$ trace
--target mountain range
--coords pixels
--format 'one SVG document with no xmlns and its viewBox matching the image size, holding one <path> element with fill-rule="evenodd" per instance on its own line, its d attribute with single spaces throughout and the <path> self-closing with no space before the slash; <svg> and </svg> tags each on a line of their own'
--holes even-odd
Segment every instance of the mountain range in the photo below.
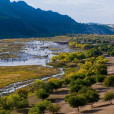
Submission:
<svg viewBox="0 0 114 114">
<path fill-rule="evenodd" d="M 40 37 L 51 36 L 69 34 L 79 33 L 86 34 L 84 33 L 91 34 L 114 34 L 114 32 L 110 26 L 97 24 L 89 24 L 79 23 L 74 20 L 70 17 L 66 15 L 62 15 L 56 12 L 50 11 L 45 11 L 38 8 L 38 9 L 33 8 L 23 1 L 14 2 L 10 2 L 10 0 L 0 0 L 0 39 L 3 38 L 13 38 L 32 37 Z"/>
</svg>

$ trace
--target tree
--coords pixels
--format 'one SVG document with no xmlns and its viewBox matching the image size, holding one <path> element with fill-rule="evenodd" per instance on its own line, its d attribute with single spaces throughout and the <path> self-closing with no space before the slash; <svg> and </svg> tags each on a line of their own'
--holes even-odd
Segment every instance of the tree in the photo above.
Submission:
<svg viewBox="0 0 114 114">
<path fill-rule="evenodd" d="M 114 87 L 114 75 L 110 76 L 108 76 L 104 81 L 104 86 L 109 87 Z"/>
<path fill-rule="evenodd" d="M 54 104 L 50 103 L 47 108 L 47 110 L 49 110 L 52 114 L 56 114 L 55 113 L 60 111 L 60 107 L 59 104 Z"/>
<path fill-rule="evenodd" d="M 101 82 L 101 85 L 102 83 L 106 77 L 105 75 L 97 75 L 96 77 L 96 81 L 99 82 Z"/>
<path fill-rule="evenodd" d="M 95 76 L 86 76 L 84 80 L 88 80 L 90 83 L 92 85 L 96 83 Z"/>
<path fill-rule="evenodd" d="M 98 64 L 96 65 L 95 66 L 95 74 L 98 75 L 107 75 L 107 65 L 103 64 Z"/>
<path fill-rule="evenodd" d="M 21 100 L 26 99 L 27 99 L 28 95 L 28 91 L 24 88 L 22 88 L 16 91 L 16 92 L 19 96 Z"/>
<path fill-rule="evenodd" d="M 113 98 L 114 100 L 114 93 L 108 92 L 106 92 L 103 98 L 104 101 L 109 101 L 110 103 L 111 105 L 112 103 Z"/>
<path fill-rule="evenodd" d="M 68 102 L 70 106 L 74 108 L 78 108 L 78 112 L 79 110 L 79 106 L 83 106 L 87 104 L 85 103 L 87 103 L 85 98 L 82 96 L 72 96 L 68 98 Z"/>
<path fill-rule="evenodd" d="M 52 62 L 56 62 L 58 58 L 56 57 L 58 56 L 53 56 L 51 59 Z"/>
<path fill-rule="evenodd" d="M 66 101 L 64 102 L 68 102 L 68 99 L 73 96 L 77 96 L 78 95 L 75 91 L 74 93 L 70 93 L 70 94 L 65 96 L 64 100 Z"/>
<path fill-rule="evenodd" d="M 88 90 L 87 93 L 84 94 L 84 95 L 86 98 L 88 103 L 92 103 L 91 104 L 92 107 L 93 103 L 98 101 L 99 99 L 99 95 L 97 91 L 93 90 Z"/>
<path fill-rule="evenodd" d="M 84 86 L 77 92 L 80 94 L 85 94 L 90 90 L 94 91 L 96 90 L 90 87 Z"/>
<path fill-rule="evenodd" d="M 70 93 L 78 92 L 83 86 L 81 85 L 75 84 L 74 86 L 70 86 Z"/>
<path fill-rule="evenodd" d="M 31 86 L 33 87 L 31 88 L 35 90 L 32 91 L 37 90 L 43 88 L 45 85 L 44 81 L 40 80 L 38 80 L 34 81 L 34 82 Z"/>
<path fill-rule="evenodd" d="M 35 105 L 35 107 L 34 107 L 29 110 L 29 114 L 44 114 L 44 112 L 47 108 L 51 102 L 46 100 L 45 100 L 41 102 L 40 102 Z"/>
<path fill-rule="evenodd" d="M 36 93 L 36 95 L 38 99 L 42 99 L 42 100 L 49 97 L 50 94 L 46 92 L 47 91 L 43 89 L 39 89 Z"/>
<path fill-rule="evenodd" d="M 49 82 L 47 83 L 51 85 L 53 89 L 57 89 L 62 87 L 63 82 L 62 81 L 55 78 L 51 78 L 47 81 Z"/>
</svg>

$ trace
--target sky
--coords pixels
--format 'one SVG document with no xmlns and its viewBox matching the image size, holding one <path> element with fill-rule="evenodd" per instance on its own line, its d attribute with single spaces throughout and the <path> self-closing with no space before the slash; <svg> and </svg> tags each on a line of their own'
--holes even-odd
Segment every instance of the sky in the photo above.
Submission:
<svg viewBox="0 0 114 114">
<path fill-rule="evenodd" d="M 114 0 L 22 0 L 24 1 L 30 5 L 36 8 L 39 8 L 43 10 L 51 10 L 57 12 L 61 14 L 68 15 L 78 22 L 84 23 L 95 22 L 93 23 L 110 24 L 114 24 Z M 21 1 L 19 0 L 9 0 L 12 1 Z"/>
</svg>

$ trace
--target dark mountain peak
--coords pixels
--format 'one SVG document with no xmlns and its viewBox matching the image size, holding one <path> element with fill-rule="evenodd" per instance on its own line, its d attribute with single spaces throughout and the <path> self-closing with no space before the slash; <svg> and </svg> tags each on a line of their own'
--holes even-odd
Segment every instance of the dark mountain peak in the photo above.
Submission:
<svg viewBox="0 0 114 114">
<path fill-rule="evenodd" d="M 26 2 L 22 1 L 18 1 L 17 3 L 21 5 L 28 5 Z"/>
<path fill-rule="evenodd" d="M 10 0 L 0 0 L 0 5 L 1 3 L 5 4 L 9 4 L 10 2 Z"/>
<path fill-rule="evenodd" d="M 100 25 L 94 24 L 82 24 L 77 22 L 70 17 L 66 15 L 62 15 L 56 12 L 50 11 L 45 11 L 40 9 L 36 9 L 29 5 L 23 1 L 18 1 L 10 2 L 10 0 L 0 0 L 0 38 L 6 38 L 11 37 L 9 38 L 18 37 L 30 37 L 51 36 L 67 34 L 72 33 L 87 33 L 92 34 L 90 33 L 101 34 L 113 34 L 112 29 L 111 29 L 107 26 Z"/>
</svg>

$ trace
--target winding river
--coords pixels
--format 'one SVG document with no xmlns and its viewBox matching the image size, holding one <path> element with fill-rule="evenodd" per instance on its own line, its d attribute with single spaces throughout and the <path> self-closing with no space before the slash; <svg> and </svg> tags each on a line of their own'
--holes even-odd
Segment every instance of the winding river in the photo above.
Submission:
<svg viewBox="0 0 114 114">
<path fill-rule="evenodd" d="M 0 60 L 0 66 L 12 66 L 29 65 L 41 65 L 47 67 L 52 67 L 50 66 L 45 65 L 50 62 L 51 57 L 55 54 L 52 53 L 67 52 L 73 52 L 74 50 L 68 48 L 68 45 L 61 45 L 53 42 L 41 41 L 30 41 L 32 42 L 27 42 L 24 49 L 20 51 L 19 56 L 20 57 L 14 60 L 13 61 L 9 59 L 9 60 L 5 61 L 7 60 Z M 20 88 L 25 87 L 29 85 L 34 81 L 37 79 L 32 79 L 30 80 L 29 80 L 21 82 L 17 82 L 9 85 L 1 89 L 0 90 L 0 95 L 5 94 L 11 93 L 15 91 Z M 56 77 L 61 76 L 65 73 L 64 72 L 63 68 L 60 68 L 60 73 L 55 75 L 49 76 L 51 77 L 39 78 L 42 80 L 46 80 L 52 77 Z"/>
</svg>

